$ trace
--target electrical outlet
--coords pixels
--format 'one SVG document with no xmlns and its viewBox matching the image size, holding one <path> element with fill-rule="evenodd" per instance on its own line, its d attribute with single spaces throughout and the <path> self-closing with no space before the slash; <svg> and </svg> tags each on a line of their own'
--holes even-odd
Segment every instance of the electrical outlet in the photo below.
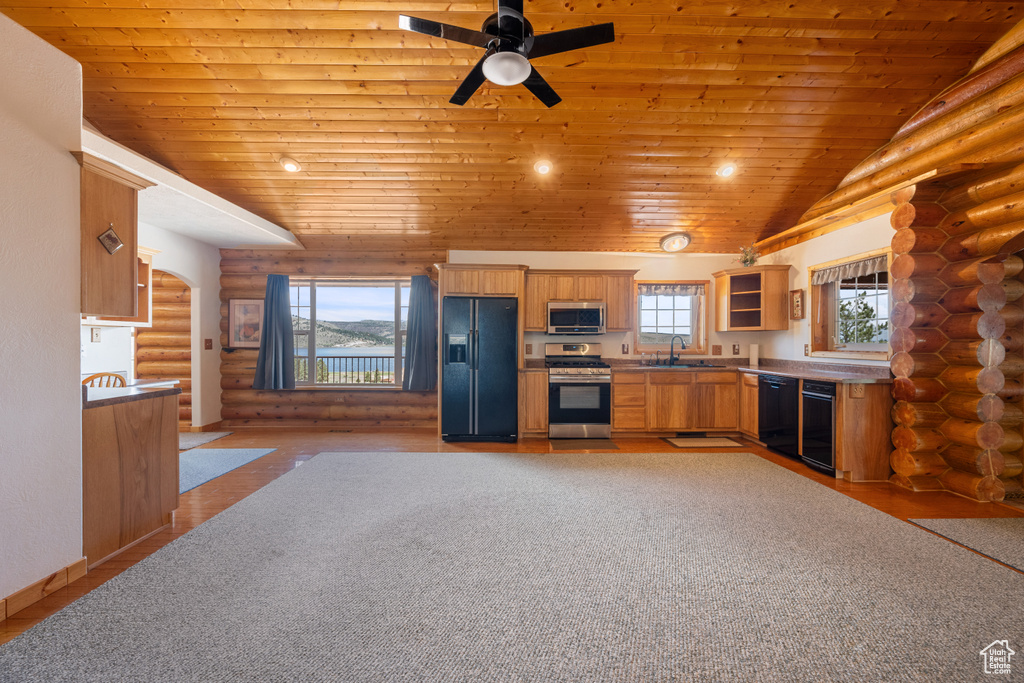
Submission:
<svg viewBox="0 0 1024 683">
<path fill-rule="evenodd" d="M 852 398 L 865 398 L 865 385 L 860 383 L 856 383 L 849 386 L 849 396 Z"/>
<path fill-rule="evenodd" d="M 627 355 L 629 354 L 629 347 L 628 343 L 623 343 L 621 349 L 622 347 L 622 354 Z"/>
<path fill-rule="evenodd" d="M 732 355 L 736 356 L 739 355 L 740 351 L 740 346 L 738 343 L 732 345 Z"/>
<path fill-rule="evenodd" d="M 93 327 L 91 330 L 91 343 L 101 343 L 101 328 Z"/>
<path fill-rule="evenodd" d="M 204 339 L 204 349 L 207 350 L 212 350 L 213 348 L 213 340 L 211 339 Z"/>
<path fill-rule="evenodd" d="M 722 354 L 722 345 L 712 345 L 712 355 L 717 356 L 721 356 Z"/>
<path fill-rule="evenodd" d="M 805 356 L 809 356 L 809 344 L 804 344 L 804 354 Z"/>
<path fill-rule="evenodd" d="M 525 346 L 525 351 L 526 355 L 531 355 L 533 352 L 533 344 L 528 342 Z"/>
</svg>

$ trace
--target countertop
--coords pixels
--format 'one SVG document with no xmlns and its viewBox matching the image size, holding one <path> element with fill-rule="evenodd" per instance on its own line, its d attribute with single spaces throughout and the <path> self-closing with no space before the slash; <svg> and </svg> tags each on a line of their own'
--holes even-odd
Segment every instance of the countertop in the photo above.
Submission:
<svg viewBox="0 0 1024 683">
<path fill-rule="evenodd" d="M 83 385 L 82 390 L 83 399 L 82 404 L 83 409 L 95 408 L 147 399 L 180 394 L 182 390 L 175 386 L 153 386 L 105 387 L 90 387 Z"/>
<path fill-rule="evenodd" d="M 834 372 L 818 370 L 813 368 L 803 369 L 787 369 L 768 367 L 758 367 L 742 366 L 736 369 L 742 372 L 763 375 L 769 375 L 830 382 L 845 384 L 892 384 L 892 377 L 878 377 L 856 373 Z"/>
<path fill-rule="evenodd" d="M 881 376 L 882 371 L 888 375 L 888 368 L 874 366 L 865 366 L 865 372 L 847 372 L 816 367 L 814 363 L 802 363 L 798 361 L 787 361 L 783 364 L 774 364 L 757 367 L 725 363 L 721 365 L 691 366 L 642 366 L 639 362 L 626 359 L 608 359 L 613 373 L 628 372 L 664 372 L 668 371 L 685 372 L 741 371 L 746 373 L 772 375 L 847 384 L 892 384 L 892 376 Z M 543 360 L 527 359 L 525 370 L 545 370 Z M 873 371 L 878 374 L 866 374 Z"/>
</svg>

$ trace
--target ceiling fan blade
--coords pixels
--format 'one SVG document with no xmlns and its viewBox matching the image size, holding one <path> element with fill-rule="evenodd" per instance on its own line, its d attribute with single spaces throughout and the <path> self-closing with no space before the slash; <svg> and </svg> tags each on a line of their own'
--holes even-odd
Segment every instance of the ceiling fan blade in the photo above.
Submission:
<svg viewBox="0 0 1024 683">
<path fill-rule="evenodd" d="M 464 105 L 477 90 L 486 79 L 483 72 L 483 63 L 486 58 L 493 54 L 493 50 L 489 49 L 465 78 L 448 102 L 458 105 Z"/>
<path fill-rule="evenodd" d="M 565 30 L 535 36 L 533 44 L 527 56 L 531 59 L 612 42 L 615 40 L 613 22 L 597 25 Z"/>
<path fill-rule="evenodd" d="M 549 108 L 561 102 L 561 98 L 531 65 L 531 73 L 523 83 L 529 90 Z"/>
<path fill-rule="evenodd" d="M 482 32 L 424 19 L 399 14 L 399 27 L 403 29 L 479 47 L 486 48 L 495 36 Z"/>
</svg>

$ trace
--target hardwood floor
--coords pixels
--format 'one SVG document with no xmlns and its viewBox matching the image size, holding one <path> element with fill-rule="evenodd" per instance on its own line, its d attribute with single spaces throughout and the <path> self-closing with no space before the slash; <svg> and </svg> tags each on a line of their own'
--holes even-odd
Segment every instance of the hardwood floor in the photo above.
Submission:
<svg viewBox="0 0 1024 683">
<path fill-rule="evenodd" d="M 551 452 L 550 442 L 545 439 L 526 439 L 513 444 L 441 443 L 433 429 L 371 430 L 239 429 L 231 435 L 208 444 L 212 448 L 277 448 L 274 452 L 183 494 L 172 526 L 141 542 L 72 583 L 0 623 L 0 643 L 6 642 L 174 540 L 320 452 L 333 451 L 476 452 Z M 853 484 L 836 480 L 740 438 L 743 450 L 757 455 L 904 521 L 913 518 L 1023 517 L 1024 512 L 1006 505 L 977 503 L 945 492 L 915 494 L 885 483 Z M 616 436 L 614 440 L 621 452 L 669 452 L 679 450 L 662 439 Z M 727 452 L 734 449 L 699 448 L 703 452 Z"/>
</svg>

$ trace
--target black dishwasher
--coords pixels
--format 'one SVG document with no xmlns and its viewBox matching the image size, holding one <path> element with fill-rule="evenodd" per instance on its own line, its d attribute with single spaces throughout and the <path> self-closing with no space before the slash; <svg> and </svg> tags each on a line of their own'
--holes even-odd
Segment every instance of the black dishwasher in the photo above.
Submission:
<svg viewBox="0 0 1024 683">
<path fill-rule="evenodd" d="M 759 379 L 758 413 L 759 423 L 759 440 L 769 448 L 790 457 L 799 458 L 798 445 L 798 423 L 799 399 L 798 380 L 794 378 L 769 375 L 761 375 Z"/>
<path fill-rule="evenodd" d="M 837 385 L 831 382 L 804 380 L 802 395 L 803 407 L 802 446 L 802 459 L 808 466 L 835 476 L 834 444 L 834 404 Z"/>
</svg>

